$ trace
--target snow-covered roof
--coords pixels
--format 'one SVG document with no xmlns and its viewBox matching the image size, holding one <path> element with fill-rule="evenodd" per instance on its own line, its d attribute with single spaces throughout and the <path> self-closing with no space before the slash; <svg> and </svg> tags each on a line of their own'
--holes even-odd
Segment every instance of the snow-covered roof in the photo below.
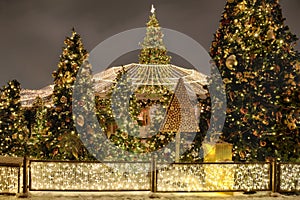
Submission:
<svg viewBox="0 0 300 200">
<path fill-rule="evenodd" d="M 45 103 L 46 106 L 50 106 L 52 103 L 52 98 L 51 98 L 53 91 L 54 85 L 50 85 L 41 89 L 35 90 L 26 89 L 22 89 L 20 93 L 21 99 L 20 98 L 22 106 L 26 107 L 30 107 L 34 102 L 37 97 L 39 97 L 43 99 Z"/>
<path fill-rule="evenodd" d="M 169 64 L 170 65 L 153 65 L 139 64 L 133 63 L 126 65 L 109 68 L 106 70 L 96 74 L 93 77 L 95 85 L 94 86 L 95 93 L 101 96 L 107 94 L 110 88 L 115 81 L 118 74 L 122 67 L 127 71 L 128 76 L 127 76 L 133 85 L 141 86 L 144 85 L 163 85 L 172 91 L 174 91 L 179 79 L 182 78 L 184 82 L 188 92 L 193 94 L 204 95 L 207 91 L 202 87 L 207 84 L 207 76 L 193 69 L 188 69 Z M 51 96 L 53 91 L 54 85 L 50 85 L 38 90 L 21 89 L 21 101 L 22 105 L 26 107 L 31 106 L 34 101 L 38 96 L 43 99 L 48 106 L 52 105 L 52 101 Z"/>
<path fill-rule="evenodd" d="M 127 76 L 133 85 L 141 86 L 144 85 L 163 85 L 172 91 L 174 91 L 179 79 L 182 78 L 184 82 L 189 93 L 201 94 L 205 94 L 207 91 L 202 87 L 207 85 L 207 76 L 193 69 L 188 69 L 176 66 L 171 64 L 167 65 L 140 64 L 133 63 L 127 65 L 115 67 L 110 68 L 104 71 L 94 75 L 95 87 L 95 91 L 99 94 L 105 94 L 109 89 L 114 82 L 119 71 L 123 68 L 127 71 Z"/>
</svg>

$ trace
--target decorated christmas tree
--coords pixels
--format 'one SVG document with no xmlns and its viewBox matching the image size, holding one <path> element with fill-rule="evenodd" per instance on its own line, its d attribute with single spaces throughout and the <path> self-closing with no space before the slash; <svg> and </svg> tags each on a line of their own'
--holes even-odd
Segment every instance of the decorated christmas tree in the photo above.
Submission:
<svg viewBox="0 0 300 200">
<path fill-rule="evenodd" d="M 98 149 L 100 146 L 99 152 L 100 154 L 101 146 L 101 142 L 95 142 L 97 139 L 97 134 L 102 134 L 97 125 L 98 121 L 96 117 L 95 96 L 93 88 L 92 71 L 92 67 L 88 60 L 89 59 L 85 59 L 78 72 L 76 81 L 74 86 L 73 97 L 72 109 L 73 113 L 73 118 L 77 132 L 78 132 L 80 140 L 78 145 L 81 149 L 80 150 L 82 153 L 82 159 L 86 159 L 93 160 L 96 158 L 91 155 L 83 144 L 91 144 L 93 140 L 95 145 L 88 148 Z M 80 141 L 83 142 L 81 145 Z"/>
<path fill-rule="evenodd" d="M 48 131 L 50 127 L 48 125 L 47 127 L 48 110 L 42 98 L 38 97 L 37 97 L 34 102 L 32 106 L 33 107 L 28 108 L 25 115 L 26 119 L 28 122 L 30 133 L 28 140 L 28 152 L 30 152 L 30 156 L 34 158 L 40 158 L 45 159 L 47 158 L 45 153 L 48 139 Z"/>
<path fill-rule="evenodd" d="M 294 49 L 297 38 L 290 32 L 288 27 L 284 24 L 284 20 L 278 0 L 228 0 L 220 24 L 211 47 L 210 53 L 221 75 L 226 88 L 227 104 L 227 117 L 223 130 L 222 139 L 226 141 L 234 144 L 234 160 L 270 160 L 274 159 L 286 161 L 296 159 L 300 157 L 299 146 L 300 142 L 299 129 L 299 54 Z"/>
<path fill-rule="evenodd" d="M 57 71 L 53 72 L 54 81 L 54 85 L 53 98 L 54 107 L 52 111 L 52 115 L 50 121 L 51 132 L 50 137 L 48 153 L 50 158 L 61 159 L 82 159 L 84 153 L 82 150 L 82 144 L 77 134 L 74 126 L 74 122 L 72 118 L 72 103 L 73 85 L 80 67 L 83 63 L 87 56 L 87 53 L 83 46 L 80 35 L 73 30 L 71 37 L 67 37 L 64 42 L 65 43 L 58 67 Z"/>
<path fill-rule="evenodd" d="M 173 132 L 162 133 L 159 131 L 159 127 L 162 121 L 168 104 L 169 104 L 172 93 L 162 86 L 147 85 L 137 88 L 132 85 L 130 76 L 129 78 L 127 72 L 124 68 L 118 72 L 118 75 L 106 98 L 103 99 L 97 98 L 97 113 L 100 123 L 108 138 L 115 147 L 109 152 L 103 152 L 107 155 L 107 160 L 119 161 L 125 160 L 129 161 L 140 160 L 151 160 L 151 152 L 159 152 L 159 161 L 166 160 L 172 161 L 174 157 L 169 149 L 165 153 L 159 151 L 164 147 L 171 142 L 175 136 Z M 145 121 L 139 123 L 139 116 L 145 110 L 153 106 L 155 107 L 154 118 L 148 118 L 149 123 Z M 150 98 L 151 94 L 159 95 L 159 98 L 152 99 L 138 98 L 137 97 L 140 93 Z M 141 131 L 147 125 L 147 134 L 145 137 Z M 110 128 L 111 124 L 113 127 Z M 98 146 L 103 146 L 102 144 Z"/>
<path fill-rule="evenodd" d="M 150 160 L 149 153 L 158 151 L 174 139 L 174 133 L 160 133 L 159 128 L 173 93 L 164 86 L 151 83 L 141 83 L 137 85 L 132 84 L 133 79 L 128 73 L 127 69 L 122 68 L 118 74 L 105 98 L 96 97 L 97 111 L 97 115 L 101 125 L 107 136 L 116 147 L 126 152 L 130 152 L 130 155 L 123 155 L 117 151 L 108 153 L 110 158 L 118 160 L 128 159 L 132 161 L 137 159 L 144 160 Z M 135 73 L 144 73 L 147 68 L 155 67 L 155 65 L 164 65 L 169 64 L 171 56 L 167 56 L 167 52 L 162 40 L 163 36 L 161 29 L 155 15 L 155 10 L 152 5 L 150 20 L 147 24 L 147 32 L 144 40 L 139 58 L 139 64 L 151 64 L 140 67 Z M 175 156 L 167 156 L 171 161 Z M 150 118 L 150 111 L 152 114 Z"/>
<path fill-rule="evenodd" d="M 113 85 L 112 85 L 105 98 L 96 97 L 97 112 L 97 116 L 100 123 L 102 129 L 108 139 L 115 145 L 115 149 L 109 149 L 113 151 L 104 153 L 106 158 L 105 159 L 121 160 L 128 159 L 127 156 L 122 153 L 122 151 L 136 152 L 139 145 L 137 141 L 133 139 L 134 136 L 138 136 L 138 126 L 135 122 L 136 122 L 136 118 L 138 110 L 135 96 L 133 92 L 132 93 L 133 88 L 126 75 L 126 71 L 122 68 L 118 73 Z M 101 149 L 97 150 L 101 152 Z"/>
<path fill-rule="evenodd" d="M 7 83 L 9 84 L 1 89 L 0 110 L 0 154 L 8 156 L 23 156 L 27 154 L 27 138 L 29 132 L 27 128 L 26 123 L 20 101 L 20 85 L 18 81 L 14 80 Z"/>
<path fill-rule="evenodd" d="M 143 47 L 139 56 L 139 63 L 142 64 L 169 64 L 170 62 L 171 57 L 167 55 L 167 51 L 165 46 L 163 43 L 163 33 L 161 32 L 161 28 L 155 14 L 155 9 L 153 5 L 152 6 L 151 13 L 153 14 L 148 18 L 150 19 L 147 24 L 146 35 L 141 45 Z"/>
<path fill-rule="evenodd" d="M 194 103 L 192 103 L 187 92 L 184 82 L 182 78 L 180 78 L 177 85 L 173 96 L 168 107 L 164 121 L 161 125 L 161 129 L 159 129 L 163 132 L 183 132 L 187 133 L 192 132 L 199 132 L 200 130 L 198 121 L 196 120 L 195 111 L 195 107 Z"/>
<path fill-rule="evenodd" d="M 139 146 L 137 142 L 134 142 L 133 137 L 139 137 L 139 127 L 137 123 L 137 116 L 140 111 L 140 109 L 136 101 L 136 97 L 134 93 L 134 88 L 130 81 L 127 75 L 126 71 L 121 71 L 119 78 L 115 86 L 111 95 L 112 111 L 113 117 L 114 115 L 115 122 L 118 128 L 116 134 L 117 135 L 112 136 L 112 140 L 118 145 L 123 147 L 122 148 L 128 151 L 137 152 L 139 151 Z"/>
</svg>

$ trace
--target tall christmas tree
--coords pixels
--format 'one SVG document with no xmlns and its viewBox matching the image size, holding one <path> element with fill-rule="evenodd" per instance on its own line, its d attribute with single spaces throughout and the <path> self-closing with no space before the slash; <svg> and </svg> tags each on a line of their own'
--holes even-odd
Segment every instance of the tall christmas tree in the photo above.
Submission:
<svg viewBox="0 0 300 200">
<path fill-rule="evenodd" d="M 297 38 L 290 32 L 288 27 L 284 25 L 284 20 L 278 0 L 227 0 L 225 8 L 219 28 L 216 33 L 210 52 L 213 59 L 221 74 L 224 83 L 226 87 L 227 103 L 227 116 L 223 131 L 222 139 L 234 144 L 234 160 L 265 160 L 277 158 L 279 160 L 290 160 L 300 158 L 299 147 L 299 127 L 296 123 L 299 111 L 299 91 L 297 91 L 297 85 L 299 89 L 299 64 L 298 66 L 299 54 L 294 49 Z M 291 126 L 287 126 L 287 121 L 294 122 Z"/>
<path fill-rule="evenodd" d="M 161 28 L 155 14 L 155 9 L 152 4 L 152 8 L 151 11 L 152 15 L 148 17 L 150 19 L 148 23 L 147 22 L 146 36 L 144 39 L 143 43 L 141 44 L 142 48 L 141 52 L 139 56 L 139 63 L 142 64 L 169 64 L 170 62 L 171 57 L 167 55 L 167 51 L 166 48 L 163 43 L 163 33 L 161 32 Z"/>
<path fill-rule="evenodd" d="M 73 29 L 72 36 L 66 38 L 64 42 L 66 46 L 63 49 L 62 55 L 60 56 L 60 60 L 57 71 L 53 72 L 54 82 L 53 100 L 54 104 L 54 108 L 52 112 L 51 120 L 51 133 L 49 149 L 49 157 L 59 159 L 81 159 L 80 149 L 81 142 L 80 142 L 74 127 L 74 122 L 72 118 L 72 102 L 73 86 L 78 71 L 83 62 L 87 58 L 87 53 L 83 46 L 80 35 Z"/>
<path fill-rule="evenodd" d="M 0 154 L 10 156 L 23 156 L 27 154 L 27 147 L 26 142 L 27 144 L 28 131 L 20 101 L 20 82 L 14 80 L 7 83 L 9 84 L 1 89 L 0 110 Z"/>
<path fill-rule="evenodd" d="M 98 130 L 98 121 L 96 117 L 95 96 L 93 88 L 92 71 L 92 67 L 86 58 L 83 63 L 78 72 L 73 93 L 73 101 L 72 106 L 73 114 L 73 118 L 77 131 L 79 135 L 80 140 L 86 144 L 95 144 L 89 148 L 96 149 L 100 147 L 99 153 L 100 153 L 102 140 L 101 143 L 96 135 L 101 133 L 101 130 Z M 79 143 L 78 147 L 81 148 L 76 151 L 81 152 L 82 159 L 90 159 L 94 160 L 95 158 L 91 155 L 83 144 L 84 143 Z M 99 142 L 94 142 L 97 140 Z"/>
<path fill-rule="evenodd" d="M 108 99 L 99 99 L 97 104 L 103 108 L 99 110 L 98 116 L 101 124 L 105 124 L 104 129 L 107 132 L 111 133 L 114 131 L 113 135 L 109 136 L 110 138 L 117 146 L 126 151 L 139 154 L 154 151 L 164 145 L 163 139 L 159 139 L 158 129 L 159 127 L 158 123 L 163 120 L 158 119 L 163 116 L 162 113 L 157 113 L 157 119 L 153 119 L 148 125 L 147 134 L 157 135 L 146 139 L 142 139 L 140 130 L 144 122 L 140 122 L 138 119 L 138 115 L 149 108 L 156 103 L 166 105 L 172 95 L 164 86 L 156 85 L 141 85 L 137 87 L 131 84 L 131 77 L 129 77 L 126 70 L 120 70 L 113 86 L 107 96 Z M 142 44 L 141 43 L 142 48 L 139 57 L 139 64 L 156 64 L 160 65 L 169 64 L 171 57 L 167 55 L 167 50 L 163 43 L 163 35 L 156 16 L 154 7 L 152 7 L 150 19 L 147 24 L 146 35 Z M 136 94 L 144 94 L 144 96 L 155 96 L 165 100 L 156 102 L 146 98 L 137 99 Z M 110 128 L 116 130 L 108 130 L 106 126 L 110 124 L 113 124 L 115 128 Z M 157 109 L 156 112 L 163 112 L 165 109 Z M 163 136 L 163 137 L 166 141 L 172 138 Z"/>
</svg>

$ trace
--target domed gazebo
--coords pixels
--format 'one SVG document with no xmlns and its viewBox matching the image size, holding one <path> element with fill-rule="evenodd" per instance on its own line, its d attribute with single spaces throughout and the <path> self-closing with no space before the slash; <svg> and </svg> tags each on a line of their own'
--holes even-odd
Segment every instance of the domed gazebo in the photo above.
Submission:
<svg viewBox="0 0 300 200">
<path fill-rule="evenodd" d="M 175 160 L 179 161 L 180 138 L 180 134 L 196 133 L 200 131 L 199 122 L 200 111 L 198 101 L 199 98 L 206 99 L 208 91 L 204 88 L 207 86 L 207 76 L 193 69 L 188 69 L 170 64 L 171 57 L 167 55 L 167 51 L 162 39 L 163 35 L 157 19 L 155 15 L 155 9 L 152 7 L 150 19 L 147 24 L 146 35 L 142 44 L 142 48 L 139 57 L 139 63 L 133 63 L 121 66 L 112 67 L 93 76 L 95 86 L 96 96 L 101 99 L 111 99 L 112 88 L 119 84 L 121 73 L 126 72 L 126 80 L 130 85 L 137 100 L 138 101 L 150 102 L 144 106 L 139 116 L 142 120 L 139 138 L 149 138 L 149 131 L 150 122 L 154 121 L 152 118 L 157 108 L 157 104 L 150 103 L 153 101 L 164 98 L 155 91 L 148 88 L 163 88 L 169 91 L 171 95 L 168 100 L 166 108 L 163 112 L 163 115 L 157 126 L 156 132 L 165 133 L 176 132 L 176 156 Z M 119 134 L 125 132 L 123 126 L 129 127 L 127 119 L 122 122 L 116 124 L 116 121 L 122 121 L 121 116 L 127 109 L 123 109 L 115 118 L 118 118 L 106 128 L 108 137 L 112 135 L 117 135 L 116 130 L 119 129 Z M 127 101 L 123 99 L 118 101 Z"/>
</svg>

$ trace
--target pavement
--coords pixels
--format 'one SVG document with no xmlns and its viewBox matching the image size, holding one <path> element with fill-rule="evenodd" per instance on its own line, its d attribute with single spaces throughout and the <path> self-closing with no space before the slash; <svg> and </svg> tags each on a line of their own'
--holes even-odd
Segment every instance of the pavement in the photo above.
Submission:
<svg viewBox="0 0 300 200">
<path fill-rule="evenodd" d="M 246 194 L 236 192 L 234 193 L 162 193 L 140 192 L 100 192 L 96 193 L 82 192 L 31 192 L 26 199 L 31 200 L 159 200 L 199 200 L 197 199 L 204 200 L 253 200 L 300 200 L 300 195 L 284 195 L 276 193 L 266 192 L 257 192 L 259 193 L 244 195 Z M 14 196 L 10 196 L 0 195 L 0 200 L 19 200 L 23 197 L 19 195 Z"/>
</svg>

